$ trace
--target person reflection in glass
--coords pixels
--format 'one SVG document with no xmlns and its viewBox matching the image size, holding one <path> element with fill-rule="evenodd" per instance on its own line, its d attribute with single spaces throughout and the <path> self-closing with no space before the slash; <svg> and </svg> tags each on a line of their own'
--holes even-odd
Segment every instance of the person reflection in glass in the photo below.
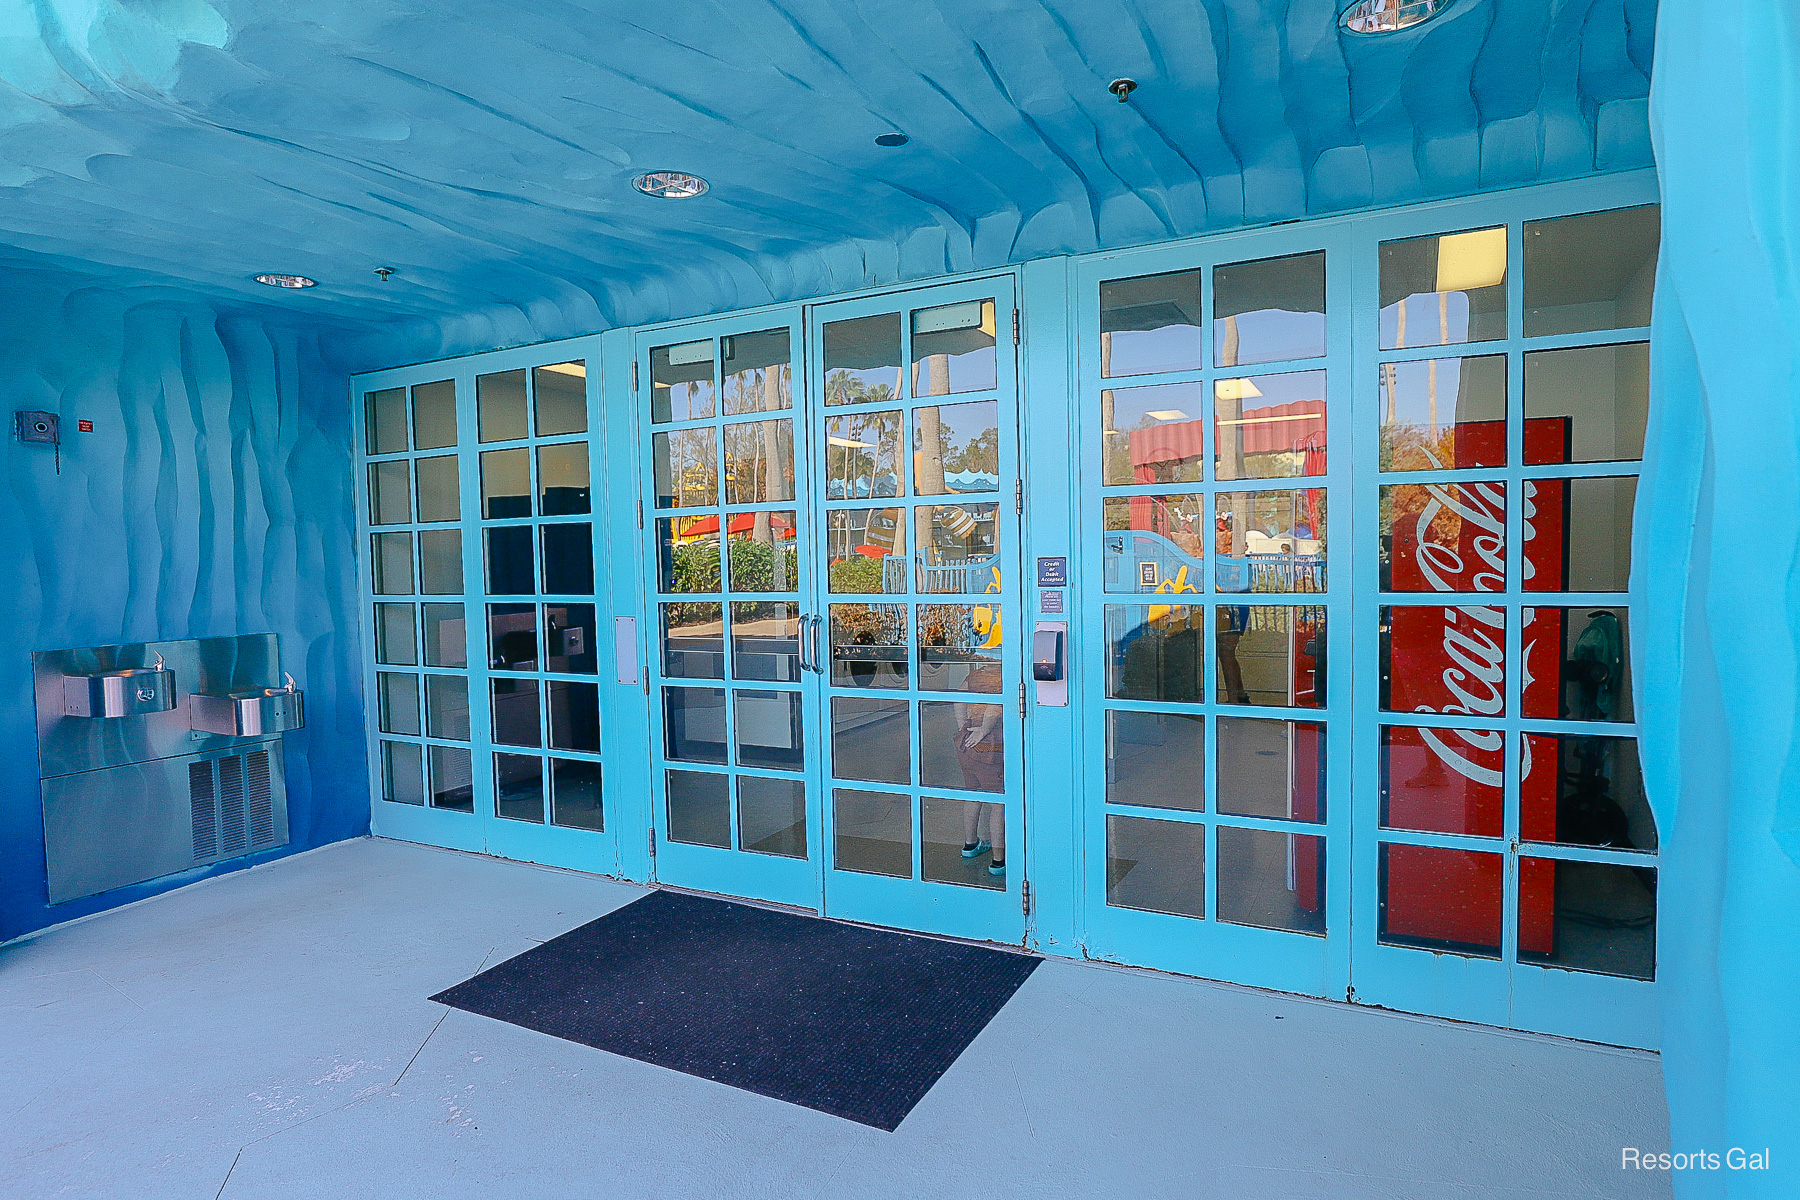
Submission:
<svg viewBox="0 0 1800 1200">
<path fill-rule="evenodd" d="M 1004 746 L 1000 720 L 1002 709 L 1000 704 L 957 702 L 954 707 L 957 720 L 955 750 L 966 789 L 1001 793 L 1004 789 Z M 1001 803 L 975 802 L 964 805 L 964 843 L 961 856 L 972 860 L 992 851 L 986 871 L 994 877 L 1005 874 L 1005 810 Z M 998 693 L 1002 685 L 1000 665 L 984 663 L 970 671 L 968 687 Z"/>
</svg>

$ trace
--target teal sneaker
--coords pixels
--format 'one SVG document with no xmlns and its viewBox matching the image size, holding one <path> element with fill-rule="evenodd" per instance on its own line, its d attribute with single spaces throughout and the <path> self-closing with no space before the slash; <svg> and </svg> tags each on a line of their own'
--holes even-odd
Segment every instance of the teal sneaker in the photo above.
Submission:
<svg viewBox="0 0 1800 1200">
<path fill-rule="evenodd" d="M 977 858 L 991 849 L 991 842 L 987 839 L 980 839 L 975 842 L 964 844 L 961 851 L 962 857 L 966 859 Z"/>
<path fill-rule="evenodd" d="M 989 874 L 995 876 L 1003 876 L 1006 870 L 1004 860 L 996 858 L 991 861 L 987 869 Z"/>
</svg>

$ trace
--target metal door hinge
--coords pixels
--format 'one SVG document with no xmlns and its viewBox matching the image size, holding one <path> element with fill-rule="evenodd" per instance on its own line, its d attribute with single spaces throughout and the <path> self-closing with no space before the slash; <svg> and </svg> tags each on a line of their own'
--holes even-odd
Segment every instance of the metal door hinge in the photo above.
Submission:
<svg viewBox="0 0 1800 1200">
<path fill-rule="evenodd" d="M 1015 508 L 1017 514 L 1022 515 L 1023 511 L 1023 487 L 1022 480 L 1015 480 Z"/>
<path fill-rule="evenodd" d="M 640 496 L 636 502 L 636 516 L 637 528 L 641 531 L 644 527 L 644 521 L 643 504 Z"/>
<path fill-rule="evenodd" d="M 1032 896 L 1029 881 L 1021 881 L 1021 901 L 1022 915 L 1028 920 L 1031 915 L 1031 902 Z"/>
<path fill-rule="evenodd" d="M 657 853 L 656 832 L 653 826 L 648 831 L 648 853 L 650 858 L 654 859 Z"/>
<path fill-rule="evenodd" d="M 1022 681 L 1019 686 L 1018 700 L 1019 714 L 1022 720 L 1026 715 L 1027 701 L 1026 684 Z"/>
<path fill-rule="evenodd" d="M 1015 307 L 1012 312 L 1012 342 L 1016 347 L 1020 341 L 1020 319 L 1019 310 Z"/>
<path fill-rule="evenodd" d="M 632 389 L 635 395 L 639 387 L 639 367 L 638 363 L 635 359 L 632 364 Z"/>
</svg>

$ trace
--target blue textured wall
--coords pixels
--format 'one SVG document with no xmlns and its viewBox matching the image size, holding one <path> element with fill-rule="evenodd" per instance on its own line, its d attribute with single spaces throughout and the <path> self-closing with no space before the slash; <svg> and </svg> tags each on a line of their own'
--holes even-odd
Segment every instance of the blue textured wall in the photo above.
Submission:
<svg viewBox="0 0 1800 1200">
<path fill-rule="evenodd" d="M 1648 779 L 1664 837 L 1661 911 L 1663 1058 L 1676 1151 L 1771 1148 L 1774 1169 L 1760 1173 L 1694 1169 L 1676 1174 L 1678 1195 L 1792 1198 L 1800 1193 L 1800 651 L 1800 200 L 1792 184 L 1800 170 L 1800 17 L 1790 0 L 1664 0 L 1653 104 L 1665 229 L 1655 313 L 1652 420 L 1637 510 L 1634 587 L 1641 634 L 1634 644 Z"/>
<path fill-rule="evenodd" d="M 163 289 L 108 286 L 59 273 L 11 269 L 0 292 L 0 375 L 9 434 L 0 447 L 5 486 L 0 495 L 0 884 L 0 940 L 168 887 L 148 884 L 48 909 L 46 905 L 30 654 L 38 649 L 262 631 L 279 633 L 285 663 L 307 693 L 308 727 L 287 737 L 291 852 L 366 832 L 368 807 L 355 611 L 352 488 L 345 368 L 321 357 L 322 335 Z M 49 447 L 24 446 L 9 436 L 12 409 L 59 411 L 66 437 L 59 477 Z M 78 418 L 95 422 L 91 435 L 75 431 Z"/>
</svg>

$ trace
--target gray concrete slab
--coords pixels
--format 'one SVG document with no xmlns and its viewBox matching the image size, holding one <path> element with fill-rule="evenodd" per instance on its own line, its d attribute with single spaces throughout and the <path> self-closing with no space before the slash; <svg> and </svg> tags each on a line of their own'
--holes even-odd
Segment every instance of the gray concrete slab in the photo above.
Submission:
<svg viewBox="0 0 1800 1200">
<path fill-rule="evenodd" d="M 1657 1057 L 1098 965 L 1048 961 L 893 1134 L 429 1003 L 434 992 L 637 897 L 643 889 L 594 877 L 366 838 L 215 880 L 0 948 L 0 1195 L 7 1197 L 371 1198 L 608 1197 L 620 1200 L 887 1197 L 1281 1198 L 1668 1197 L 1667 1176 L 1620 1171 L 1619 1147 L 1668 1145 Z"/>
</svg>

